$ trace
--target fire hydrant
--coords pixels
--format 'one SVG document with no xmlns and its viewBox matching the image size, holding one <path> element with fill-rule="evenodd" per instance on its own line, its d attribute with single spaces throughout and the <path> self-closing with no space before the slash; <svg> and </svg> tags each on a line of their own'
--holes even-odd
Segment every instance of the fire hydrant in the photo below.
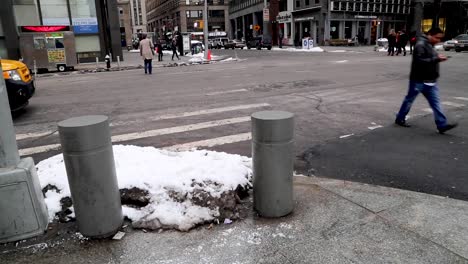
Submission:
<svg viewBox="0 0 468 264">
<path fill-rule="evenodd" d="M 111 66 L 110 56 L 108 55 L 105 56 L 106 67 L 106 71 L 110 71 L 109 70 Z"/>
</svg>

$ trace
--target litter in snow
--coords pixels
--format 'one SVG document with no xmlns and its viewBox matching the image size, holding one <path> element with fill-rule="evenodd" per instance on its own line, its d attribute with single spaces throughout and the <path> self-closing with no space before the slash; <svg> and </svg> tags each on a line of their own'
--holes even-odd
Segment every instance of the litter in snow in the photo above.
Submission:
<svg viewBox="0 0 468 264">
<path fill-rule="evenodd" d="M 124 237 L 126 233 L 122 232 L 118 231 L 120 232 L 118 232 L 114 235 L 112 239 L 115 240 L 120 240 Z"/>
<path fill-rule="evenodd" d="M 231 224 L 233 221 L 227 218 L 224 220 L 224 224 Z"/>
</svg>

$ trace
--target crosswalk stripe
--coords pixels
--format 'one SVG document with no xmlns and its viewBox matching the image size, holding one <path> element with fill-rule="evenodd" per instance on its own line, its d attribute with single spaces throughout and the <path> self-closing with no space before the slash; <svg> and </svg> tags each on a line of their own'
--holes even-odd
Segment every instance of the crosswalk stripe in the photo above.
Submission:
<svg viewBox="0 0 468 264">
<path fill-rule="evenodd" d="M 212 147 L 220 145 L 235 143 L 245 141 L 251 140 L 251 133 L 249 132 L 247 133 L 243 133 L 234 135 L 226 136 L 198 141 L 175 145 L 169 147 L 165 147 L 164 149 L 172 151 L 185 151 L 193 149 L 199 147 Z"/>
<path fill-rule="evenodd" d="M 184 132 L 202 129 L 220 126 L 225 125 L 245 122 L 250 121 L 251 117 L 246 115 L 245 117 L 241 117 L 212 121 L 193 124 L 175 127 L 159 129 L 140 132 L 124 134 L 115 136 L 112 137 L 112 142 L 118 142 L 127 141 L 144 138 L 159 136 L 164 135 Z"/>
<path fill-rule="evenodd" d="M 150 121 L 158 121 L 163 120 L 172 119 L 202 115 L 214 114 L 218 113 L 234 111 L 266 107 L 271 105 L 267 103 L 259 103 L 257 104 L 252 104 L 240 105 L 224 107 L 214 108 L 195 111 L 172 114 L 161 115 L 149 118 Z M 58 132 L 50 131 L 45 131 L 43 132 L 32 133 L 18 134 L 16 136 L 16 140 L 21 140 L 40 137 L 55 134 Z M 110 124 L 111 127 L 120 126 L 131 124 L 147 122 L 147 120 L 139 120 L 135 121 L 115 121 Z"/>
<path fill-rule="evenodd" d="M 178 133 L 191 131 L 226 125 L 240 123 L 250 121 L 250 116 L 240 117 L 227 119 L 217 120 L 187 125 L 167 128 L 158 129 L 140 132 L 123 134 L 114 136 L 112 136 L 112 142 L 120 142 L 133 140 L 145 138 L 158 136 Z M 20 155 L 23 156 L 46 152 L 52 150 L 56 150 L 60 148 L 60 144 L 53 144 L 23 149 L 19 150 Z"/>
<path fill-rule="evenodd" d="M 466 104 L 462 104 L 446 101 L 441 103 L 444 105 L 446 105 L 456 107 L 464 107 L 465 105 Z"/>
<path fill-rule="evenodd" d="M 235 93 L 242 92 L 246 92 L 249 90 L 245 89 L 238 89 L 234 90 L 220 91 L 216 92 L 208 93 L 205 95 L 209 96 L 225 94 Z"/>
<path fill-rule="evenodd" d="M 468 101 L 468 98 L 466 97 L 452 97 L 455 99 L 459 100 Z"/>
<path fill-rule="evenodd" d="M 53 131 L 47 131 L 43 132 L 33 133 L 17 134 L 16 136 L 16 140 L 21 140 L 30 138 L 34 138 L 46 136 L 54 134 L 59 132 Z"/>
</svg>

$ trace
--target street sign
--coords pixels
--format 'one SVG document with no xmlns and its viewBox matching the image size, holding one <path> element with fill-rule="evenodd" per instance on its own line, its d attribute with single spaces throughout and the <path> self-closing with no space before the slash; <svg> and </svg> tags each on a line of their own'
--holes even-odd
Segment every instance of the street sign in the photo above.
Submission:
<svg viewBox="0 0 468 264">
<path fill-rule="evenodd" d="M 259 31 L 261 29 L 260 25 L 256 25 L 252 28 L 256 31 Z"/>
<path fill-rule="evenodd" d="M 270 15 L 269 8 L 264 8 L 263 11 L 263 20 L 265 21 L 269 21 L 270 19 Z"/>
</svg>

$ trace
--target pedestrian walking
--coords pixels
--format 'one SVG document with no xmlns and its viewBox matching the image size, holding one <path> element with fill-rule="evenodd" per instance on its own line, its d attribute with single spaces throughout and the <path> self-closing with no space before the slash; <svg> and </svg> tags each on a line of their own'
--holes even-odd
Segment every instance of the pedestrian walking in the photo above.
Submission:
<svg viewBox="0 0 468 264">
<path fill-rule="evenodd" d="M 447 131 L 456 127 L 456 123 L 451 124 L 447 123 L 447 119 L 442 110 L 439 97 L 439 89 L 437 84 L 437 80 L 439 76 L 439 63 L 447 60 L 447 56 L 438 54 L 433 47 L 444 37 L 443 31 L 439 28 L 432 28 L 427 34 L 420 37 L 415 45 L 411 69 L 408 93 L 405 98 L 397 115 L 395 123 L 400 126 L 407 127 L 411 126 L 406 121 L 406 117 L 409 112 L 414 101 L 419 93 L 422 93 L 426 98 L 433 111 L 435 121 L 438 131 L 442 134 Z"/>
<path fill-rule="evenodd" d="M 146 34 L 142 34 L 142 39 L 139 44 L 140 54 L 143 57 L 144 61 L 144 66 L 145 74 L 150 73 L 148 74 L 152 74 L 152 62 L 154 55 L 154 46 L 150 39 L 149 38 L 148 39 Z"/>
<path fill-rule="evenodd" d="M 395 29 L 391 29 L 389 34 L 387 38 L 388 40 L 388 56 L 394 56 L 396 43 L 396 34 L 394 30 Z"/>
<path fill-rule="evenodd" d="M 172 55 L 172 60 L 174 60 L 174 55 L 176 56 L 179 61 L 180 59 L 177 53 L 177 36 L 175 36 L 172 40 L 171 46 L 173 54 Z"/>
<path fill-rule="evenodd" d="M 157 52 L 158 56 L 158 61 L 160 61 L 158 62 L 163 61 L 163 50 L 161 42 L 161 40 L 159 40 L 156 45 Z"/>
<path fill-rule="evenodd" d="M 403 56 L 406 56 L 407 52 L 406 51 L 406 46 L 408 42 L 408 36 L 405 31 L 406 30 L 402 30 L 400 33 L 398 42 L 397 43 L 398 48 L 397 55 L 401 54 L 403 50 Z"/>
<path fill-rule="evenodd" d="M 410 43 L 410 54 L 413 54 L 413 50 L 417 40 L 416 33 L 414 30 L 413 32 L 411 32 L 409 41 Z"/>
</svg>

